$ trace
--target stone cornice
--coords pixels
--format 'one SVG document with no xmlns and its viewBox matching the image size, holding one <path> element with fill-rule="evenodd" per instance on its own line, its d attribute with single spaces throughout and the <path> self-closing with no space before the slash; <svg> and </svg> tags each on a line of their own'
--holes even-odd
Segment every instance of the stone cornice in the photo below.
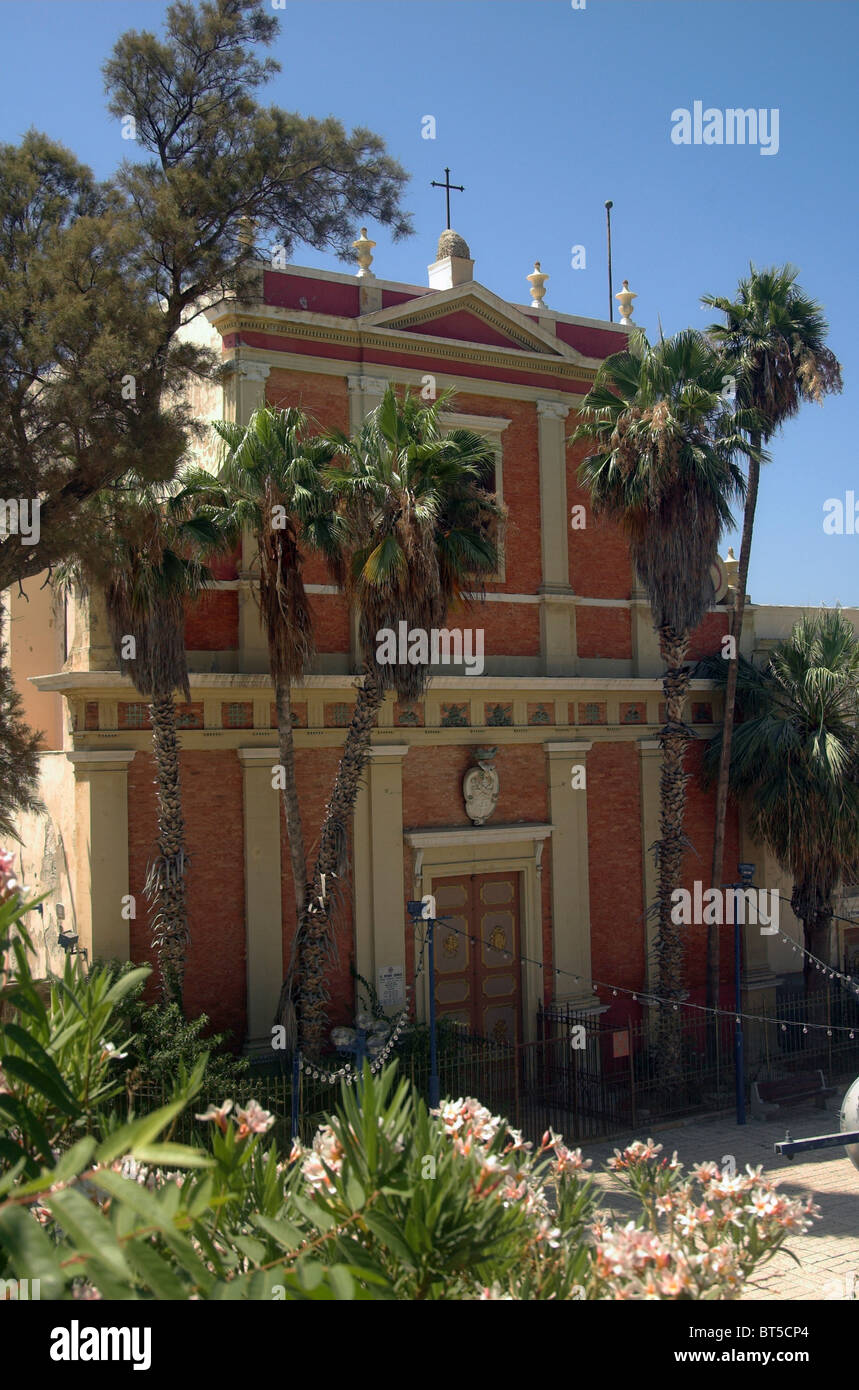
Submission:
<svg viewBox="0 0 859 1390">
<path fill-rule="evenodd" d="M 538 373 L 547 373 L 575 380 L 589 381 L 595 378 L 597 369 L 562 355 L 554 356 L 534 350 L 494 347 L 475 344 L 466 340 L 444 338 L 381 327 L 368 331 L 354 326 L 353 320 L 332 317 L 329 323 L 308 322 L 323 317 L 318 315 L 288 318 L 232 310 L 214 324 L 222 335 L 254 333 L 390 352 L 418 355 Z"/>
<path fill-rule="evenodd" d="M 451 845 L 514 842 L 518 840 L 544 840 L 552 835 L 554 826 L 543 822 L 517 825 L 495 825 L 479 827 L 460 827 L 448 829 L 404 830 L 403 837 L 406 843 L 417 849 Z"/>
<path fill-rule="evenodd" d="M 662 692 L 662 677 L 540 676 L 516 676 L 488 675 L 476 677 L 450 675 L 431 677 L 427 688 L 434 694 L 450 690 L 469 690 L 476 698 L 496 690 L 535 690 L 543 695 L 548 691 L 615 691 Z M 71 671 L 27 678 L 39 691 L 64 693 L 105 691 L 105 698 L 116 698 L 115 691 L 125 691 L 131 703 L 147 703 L 136 691 L 130 680 L 114 671 Z M 273 689 L 269 674 L 232 672 L 193 672 L 188 673 L 191 687 L 198 690 Z M 355 690 L 359 673 L 307 675 L 293 687 L 299 690 Z M 719 688 L 714 681 L 691 679 L 689 689 L 711 691 Z"/>
</svg>

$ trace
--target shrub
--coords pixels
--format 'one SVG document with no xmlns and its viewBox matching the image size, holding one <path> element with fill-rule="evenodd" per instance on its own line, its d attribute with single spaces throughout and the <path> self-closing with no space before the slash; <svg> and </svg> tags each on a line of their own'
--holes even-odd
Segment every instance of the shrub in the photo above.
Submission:
<svg viewBox="0 0 859 1390">
<path fill-rule="evenodd" d="M 193 1146 L 171 1142 L 175 1126 L 200 1093 L 206 1068 L 205 1054 L 191 1071 L 179 1060 L 170 1101 L 146 1116 L 125 1115 L 120 1061 L 126 1048 L 124 1002 L 148 968 L 120 974 L 100 966 L 81 978 L 69 962 L 45 1005 L 31 978 L 21 913 L 33 904 L 4 903 L 0 871 L 0 952 L 9 952 L 0 988 L 7 1010 L 0 1025 L 0 1278 L 39 1279 L 41 1298 L 367 1300 L 723 1299 L 736 1297 L 746 1277 L 816 1214 L 813 1204 L 781 1197 L 757 1170 L 728 1178 L 713 1164 L 700 1166 L 688 1177 L 650 1141 L 619 1151 L 611 1164 L 640 1205 L 641 1221 L 619 1226 L 604 1212 L 584 1159 L 550 1130 L 536 1148 L 473 1099 L 446 1101 L 432 1113 L 392 1065 L 375 1079 L 366 1066 L 359 1087 L 343 1085 L 339 1103 L 306 1150 L 297 1144 L 285 1161 L 268 1136 L 275 1119 L 252 1100 L 239 1107 L 229 1099 L 196 1113 L 206 1142 Z"/>
</svg>

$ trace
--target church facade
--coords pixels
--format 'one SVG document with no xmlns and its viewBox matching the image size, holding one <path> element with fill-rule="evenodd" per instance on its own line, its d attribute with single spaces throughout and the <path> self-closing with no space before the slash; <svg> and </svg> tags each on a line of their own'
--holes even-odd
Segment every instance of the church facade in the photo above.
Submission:
<svg viewBox="0 0 859 1390">
<path fill-rule="evenodd" d="M 202 389 L 194 405 L 201 417 L 246 420 L 260 404 L 300 405 L 323 426 L 354 429 L 391 382 L 431 395 L 455 389 L 444 422 L 479 430 L 494 447 L 497 490 L 510 515 L 499 564 L 483 599 L 448 615 L 448 625 L 480 643 L 481 664 L 440 660 L 424 698 L 404 705 L 389 697 L 379 715 L 351 833 L 351 875 L 331 981 L 331 1024 L 352 1021 L 357 971 L 393 1011 L 416 976 L 416 941 L 406 902 L 430 893 L 451 927 L 437 932 L 436 969 L 438 1008 L 491 1038 L 534 1038 L 538 1004 L 562 1001 L 622 1018 L 640 1009 L 611 988 L 645 989 L 649 981 L 659 802 L 661 668 L 651 616 L 618 527 L 596 521 L 576 478 L 583 450 L 568 446 L 579 406 L 604 358 L 626 345 L 626 327 L 557 312 L 541 303 L 543 276 L 532 277 L 532 303 L 507 303 L 478 282 L 466 243 L 446 232 L 424 287 L 377 279 L 363 252 L 358 275 L 257 264 L 252 294 L 213 304 L 192 330 L 216 342 L 231 370 L 224 387 Z M 273 691 L 254 592 L 253 548 L 248 541 L 189 615 L 186 630 L 192 700 L 179 705 L 191 931 L 185 1004 L 254 1049 L 265 1049 L 296 923 L 285 828 L 272 770 L 278 761 Z M 73 927 L 92 958 L 150 959 L 143 883 L 156 832 L 154 778 L 146 705 L 116 669 L 98 597 L 60 609 L 33 591 L 35 604 L 13 631 L 13 657 L 32 723 L 47 729 L 42 782 L 47 815 L 22 824 L 27 883 L 49 895 L 42 913 L 44 961 L 56 965 L 58 927 Z M 348 725 L 359 667 L 354 619 L 320 562 L 306 569 L 318 650 L 312 670 L 293 692 L 300 801 L 308 847 L 318 833 Z M 698 784 L 702 750 L 720 718 L 719 695 L 703 681 L 692 681 L 687 717 L 698 736 L 688 753 L 686 887 L 708 876 L 715 798 Z M 746 989 L 754 1003 L 788 966 L 789 947 L 751 928 L 746 935 Z M 691 640 L 690 661 L 719 649 L 735 565 L 730 559 L 714 566 L 715 602 Z M 757 884 L 791 892 L 761 848 L 751 846 L 732 807 L 726 836 L 726 873 L 743 857 L 758 862 Z M 704 998 L 706 928 L 691 926 L 686 940 L 689 998 Z M 742 639 L 748 654 L 784 634 L 751 604 Z M 427 1015 L 426 970 L 414 996 L 418 1017 Z M 784 906 L 781 927 L 799 938 L 799 927 Z M 209 467 L 216 465 L 212 440 L 197 450 Z M 723 979 L 730 979 L 730 942 L 724 933 Z"/>
</svg>

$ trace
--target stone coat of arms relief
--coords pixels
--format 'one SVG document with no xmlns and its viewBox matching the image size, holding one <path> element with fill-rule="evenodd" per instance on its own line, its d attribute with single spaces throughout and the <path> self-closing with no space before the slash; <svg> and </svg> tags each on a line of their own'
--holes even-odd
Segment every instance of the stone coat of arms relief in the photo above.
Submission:
<svg viewBox="0 0 859 1390">
<path fill-rule="evenodd" d="M 499 776 L 493 764 L 498 747 L 479 747 L 474 751 L 475 763 L 464 775 L 462 787 L 467 815 L 475 825 L 482 825 L 493 813 L 496 807 L 500 788 Z"/>
</svg>

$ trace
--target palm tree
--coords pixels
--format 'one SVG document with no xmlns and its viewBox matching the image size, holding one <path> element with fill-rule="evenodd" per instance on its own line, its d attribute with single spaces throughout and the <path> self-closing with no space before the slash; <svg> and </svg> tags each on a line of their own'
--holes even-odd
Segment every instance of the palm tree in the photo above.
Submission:
<svg viewBox="0 0 859 1390">
<path fill-rule="evenodd" d="M 187 947 L 190 939 L 184 880 L 187 864 L 174 691 L 181 689 L 187 701 L 191 700 L 184 635 L 187 603 L 198 596 L 210 574 L 201 560 L 204 554 L 224 549 L 223 539 L 206 518 L 180 516 L 167 490 L 127 478 L 95 495 L 88 509 L 90 539 L 80 555 L 58 567 L 54 577 L 63 586 L 77 585 L 82 591 L 97 585 L 103 592 L 110 635 L 120 670 L 149 702 L 156 773 L 158 831 L 157 850 L 148 867 L 144 896 L 155 910 L 149 924 L 159 964 L 162 996 L 181 1005 Z"/>
<path fill-rule="evenodd" d="M 251 532 L 258 552 L 260 613 L 268 647 L 278 726 L 279 761 L 283 771 L 283 804 L 292 871 L 297 926 L 301 921 L 307 898 L 307 872 L 303 828 L 297 792 L 290 685 L 305 674 L 314 650 L 311 612 L 302 572 L 307 551 L 322 552 L 335 578 L 342 576 L 342 526 L 324 484 L 324 474 L 336 451 L 325 439 L 311 435 L 309 418 L 301 409 L 265 406 L 253 412 L 247 426 L 225 421 L 212 423 L 226 446 L 218 478 L 202 470 L 187 470 L 182 476 L 181 498 L 192 513 L 209 519 L 220 533 L 237 542 L 246 528 Z"/>
<path fill-rule="evenodd" d="M 743 480 L 734 458 L 747 447 L 738 431 L 742 416 L 732 421 L 720 396 L 722 369 L 718 358 L 699 333 L 689 330 L 651 346 L 642 333 L 634 334 L 628 350 L 606 359 L 580 410 L 581 420 L 571 441 L 585 440 L 592 449 L 580 467 L 580 479 L 589 491 L 595 512 L 619 520 L 628 537 L 632 559 L 650 600 L 665 670 L 666 723 L 661 730 L 660 837 L 658 848 L 658 932 L 655 943 L 659 993 L 668 999 L 679 998 L 683 985 L 683 946 L 679 928 L 671 921 L 672 891 L 680 885 L 684 847 L 685 785 L 684 756 L 691 734 L 682 713 L 690 679 L 686 659 L 690 631 L 697 626 L 714 597 L 711 573 L 721 529 L 731 523 L 730 501 L 742 493 Z M 666 1075 L 679 1071 L 677 1030 L 667 1041 Z"/>
<path fill-rule="evenodd" d="M 494 458 L 486 439 L 468 429 L 443 430 L 439 412 L 452 399 L 449 392 L 427 405 L 407 390 L 400 401 L 391 386 L 352 439 L 336 432 L 329 437 L 341 455 L 343 465 L 330 471 L 331 486 L 349 526 L 351 560 L 347 581 L 358 612 L 364 671 L 331 796 L 326 809 L 299 946 L 302 1049 L 316 1054 L 321 1049 L 326 1029 L 325 967 L 331 948 L 331 899 L 322 893 L 322 878 L 342 877 L 346 867 L 347 830 L 367 757 L 375 715 L 389 690 L 402 699 L 414 699 L 424 691 L 430 675 L 428 665 L 380 664 L 376 657 L 377 634 L 385 628 L 396 632 L 400 621 L 425 632 L 442 625 L 452 603 L 465 601 L 466 592 L 478 595 L 498 564 L 498 529 L 504 515 L 492 492 Z M 288 975 L 281 1007 L 293 986 Z"/>
<path fill-rule="evenodd" d="M 792 265 L 758 271 L 751 265 L 749 277 L 740 281 L 735 299 L 706 295 L 702 303 L 725 314 L 726 324 L 712 326 L 707 333 L 724 357 L 726 377 L 735 381 L 737 405 L 757 412 L 760 423 L 748 433 L 752 447 L 749 459 L 743 526 L 731 628 L 734 641 L 725 694 L 721 761 L 717 786 L 715 830 L 711 882 L 717 887 L 722 880 L 726 811 L 739 651 L 760 470 L 761 450 L 784 421 L 796 415 L 804 401 L 822 402 L 825 394 L 842 390 L 841 366 L 825 342 L 828 327 L 820 306 L 805 295 L 796 281 L 798 272 Z M 719 950 L 717 928 L 711 927 L 708 934 L 707 1001 L 714 1005 L 718 996 Z"/>
<path fill-rule="evenodd" d="M 836 609 L 802 616 L 787 639 L 775 647 L 762 671 L 741 657 L 738 663 L 737 704 L 741 718 L 733 732 L 730 766 L 730 791 L 750 806 L 750 827 L 755 837 L 767 845 L 793 880 L 791 907 L 803 924 L 806 950 L 824 958 L 832 912 L 832 893 L 838 882 L 859 872 L 859 640 L 845 616 Z M 722 730 L 707 749 L 704 772 L 712 781 L 720 762 L 726 736 Z M 715 657 L 705 664 L 709 675 L 726 685 L 725 663 Z"/>
</svg>

